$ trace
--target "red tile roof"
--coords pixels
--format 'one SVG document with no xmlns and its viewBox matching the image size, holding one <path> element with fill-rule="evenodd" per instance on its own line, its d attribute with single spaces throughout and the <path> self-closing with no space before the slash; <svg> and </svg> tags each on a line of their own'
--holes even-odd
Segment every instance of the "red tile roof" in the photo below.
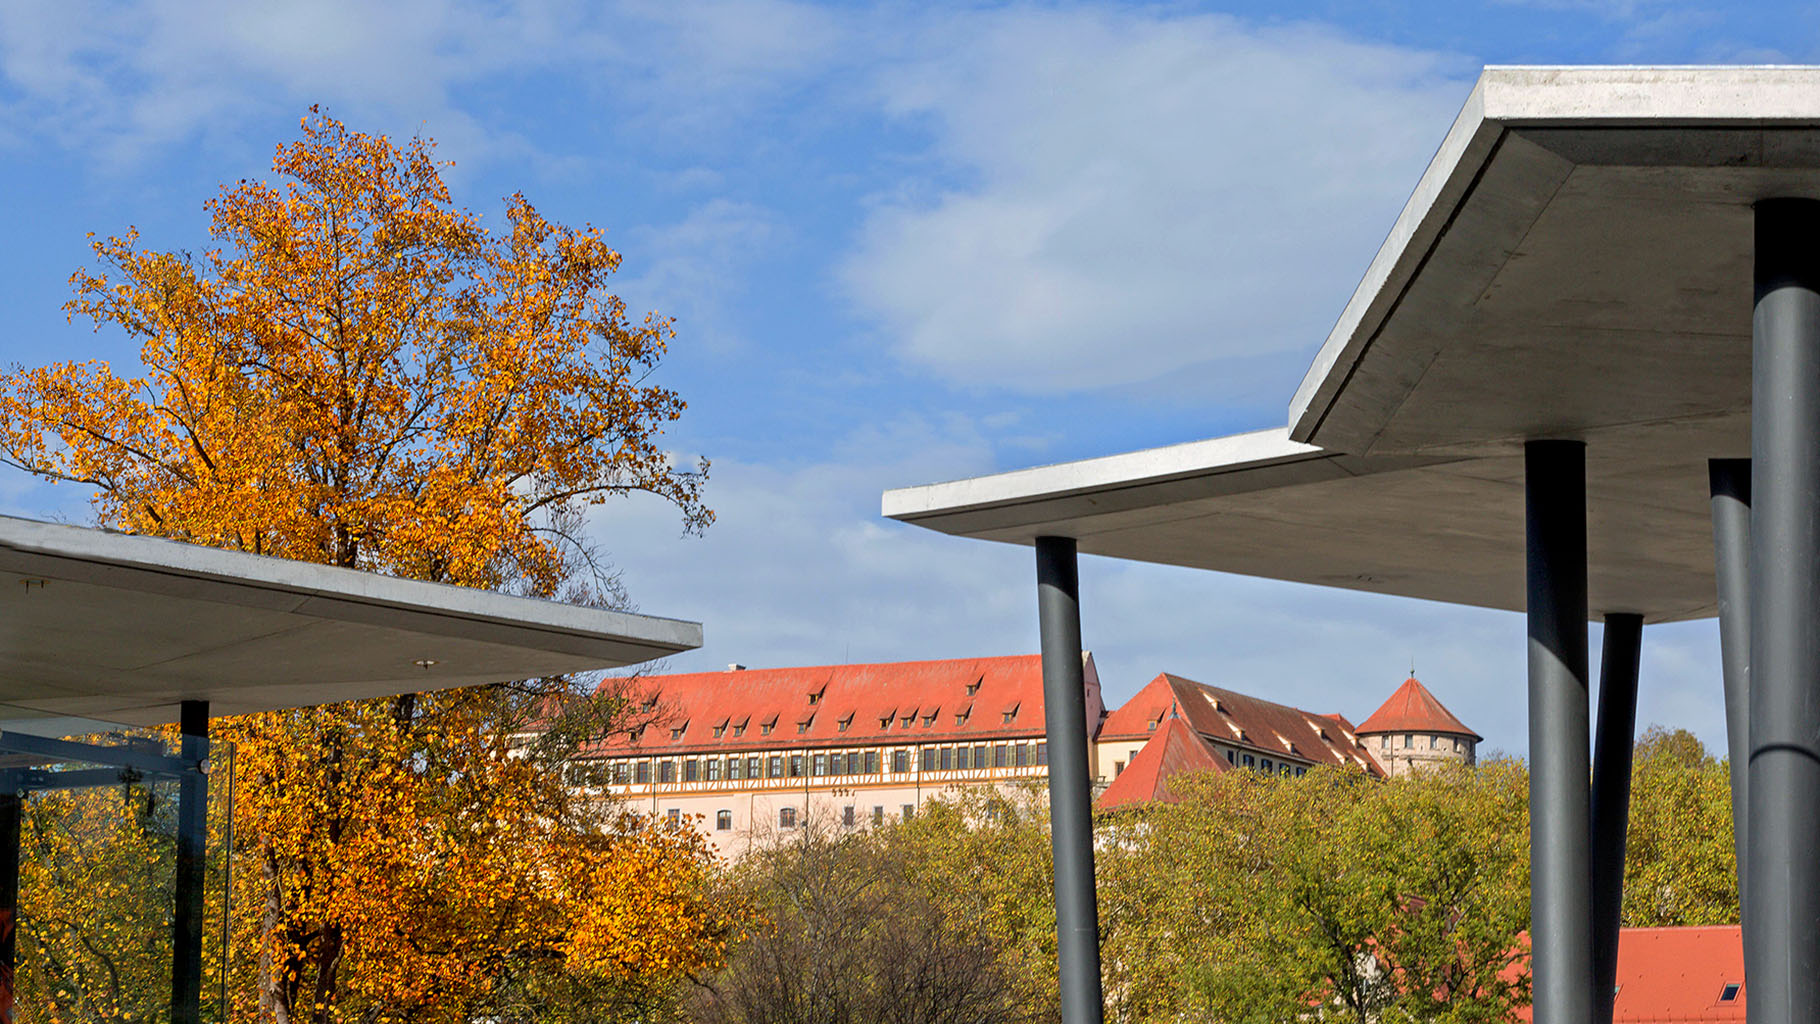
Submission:
<svg viewBox="0 0 1820 1024">
<path fill-rule="evenodd" d="M 640 754 L 955 741 L 1014 736 L 1041 738 L 1045 727 L 1040 655 L 1016 656 L 894 663 L 737 670 L 647 677 L 639 685 L 656 698 L 661 717 L 636 741 L 620 733 L 592 752 L 601 757 L 636 749 Z M 1097 674 L 1090 654 L 1085 654 L 1090 719 L 1099 714 Z M 761 728 L 768 723 L 775 727 L 769 736 Z"/>
<path fill-rule="evenodd" d="M 1469 737 L 1477 743 L 1483 739 L 1467 727 L 1441 704 L 1425 686 L 1412 676 L 1408 679 L 1370 716 L 1355 730 L 1363 736 L 1384 733 L 1415 732 L 1450 734 Z"/>
<path fill-rule="evenodd" d="M 1232 770 L 1225 760 L 1180 717 L 1169 717 L 1158 731 L 1131 759 L 1129 764 L 1103 791 L 1098 802 L 1101 810 L 1156 801 L 1174 802 L 1179 799 L 1169 788 L 1168 782 L 1181 772 L 1204 770 L 1225 771 Z"/>
<path fill-rule="evenodd" d="M 1310 764 L 1358 767 L 1374 775 L 1384 775 L 1382 768 L 1357 739 L 1351 724 L 1339 714 L 1317 714 L 1164 673 L 1159 675 L 1105 720 L 1098 741 L 1148 738 L 1174 710 L 1198 734 L 1209 739 L 1255 750 L 1270 757 L 1288 756 Z"/>
<path fill-rule="evenodd" d="M 1746 1020 L 1746 997 L 1740 927 L 1730 926 L 1666 928 L 1628 928 L 1620 930 L 1614 1024 L 1672 1024 L 1739 1022 Z M 1728 985 L 1739 985 L 1732 1000 L 1722 1000 Z M 1527 1007 L 1519 1013 L 1524 1022 L 1532 1019 Z"/>
</svg>

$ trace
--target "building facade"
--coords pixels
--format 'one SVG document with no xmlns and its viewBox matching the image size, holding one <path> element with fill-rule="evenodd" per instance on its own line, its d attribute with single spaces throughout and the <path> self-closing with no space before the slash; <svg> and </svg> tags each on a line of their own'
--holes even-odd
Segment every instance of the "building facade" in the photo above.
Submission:
<svg viewBox="0 0 1820 1024">
<path fill-rule="evenodd" d="M 862 829 L 912 817 L 925 800 L 960 787 L 1001 786 L 1046 779 L 1048 764 L 1040 655 L 995 658 L 725 671 L 650 677 L 640 681 L 648 724 L 599 744 L 571 769 L 577 783 L 649 813 L 695 824 L 723 856 L 737 856 L 754 842 L 815 824 Z M 1342 715 L 1311 712 L 1166 673 L 1160 674 L 1116 710 L 1106 711 L 1093 655 L 1083 652 L 1085 721 L 1100 809 L 1171 798 L 1170 779 L 1181 772 L 1250 770 L 1298 777 L 1315 766 L 1347 767 L 1385 778 L 1449 757 L 1472 763 L 1478 738 L 1412 678 L 1357 729 Z"/>
<path fill-rule="evenodd" d="M 721 854 L 735 857 L 755 840 L 800 828 L 811 820 L 859 829 L 912 817 L 923 801 L 952 788 L 1046 779 L 1047 763 L 1041 660 L 1039 655 L 939 661 L 724 671 L 649 678 L 651 725 L 600 744 L 578 768 L 580 782 L 654 814 L 697 823 Z M 1084 653 L 1086 727 L 1092 736 L 1105 716 L 1092 654 Z"/>
</svg>

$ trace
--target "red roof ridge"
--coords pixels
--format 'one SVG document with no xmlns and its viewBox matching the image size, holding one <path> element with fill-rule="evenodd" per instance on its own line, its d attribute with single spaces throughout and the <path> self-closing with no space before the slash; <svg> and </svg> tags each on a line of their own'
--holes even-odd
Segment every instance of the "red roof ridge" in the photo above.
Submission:
<svg viewBox="0 0 1820 1024">
<path fill-rule="evenodd" d="M 1375 711 L 1355 729 L 1356 734 L 1361 735 L 1401 732 L 1423 732 L 1449 734 L 1470 737 L 1475 743 L 1484 739 L 1466 726 L 1443 705 L 1417 678 L 1411 676 Z"/>
<path fill-rule="evenodd" d="M 1099 808 L 1104 810 L 1156 801 L 1175 802 L 1181 799 L 1169 789 L 1169 781 L 1181 772 L 1206 770 L 1221 771 L 1230 770 L 1230 766 L 1179 715 L 1165 718 L 1158 731 L 1132 757 L 1124 770 L 1108 785 L 1099 798 Z"/>
</svg>

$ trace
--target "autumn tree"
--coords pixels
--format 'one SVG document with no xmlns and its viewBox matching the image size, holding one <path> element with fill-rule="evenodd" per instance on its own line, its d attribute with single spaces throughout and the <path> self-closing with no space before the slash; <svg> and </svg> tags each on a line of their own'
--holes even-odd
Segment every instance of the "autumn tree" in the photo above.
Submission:
<svg viewBox="0 0 1820 1024">
<path fill-rule="evenodd" d="M 673 503 L 689 531 L 713 520 L 700 495 L 706 466 L 679 465 L 660 443 L 685 403 L 651 379 L 673 331 L 663 316 L 632 317 L 607 284 L 621 262 L 598 229 L 552 225 L 521 195 L 509 196 L 498 232 L 453 204 L 427 140 L 399 147 L 312 111 L 298 140 L 277 150 L 270 180 L 240 180 L 206 203 L 211 246 L 199 254 L 145 248 L 135 232 L 93 241 L 98 266 L 76 272 L 67 312 L 137 341 L 142 366 L 127 373 L 93 360 L 17 370 L 0 390 L 0 459 L 43 477 L 90 487 L 99 525 L 228 548 L 459 585 L 600 603 L 615 598 L 614 577 L 586 539 L 585 512 L 608 498 L 642 491 Z M 651 825 L 603 814 L 576 799 L 555 768 L 603 723 L 597 714 L 637 704 L 583 701 L 569 680 L 540 681 L 259 715 L 221 723 L 220 735 L 238 744 L 236 985 L 239 1015 L 288 1022 L 503 1019 L 489 999 L 550 970 L 590 984 L 678 976 L 715 960 L 727 924 L 694 895 L 707 852 Z M 534 717 L 542 739 L 520 741 Z"/>
</svg>

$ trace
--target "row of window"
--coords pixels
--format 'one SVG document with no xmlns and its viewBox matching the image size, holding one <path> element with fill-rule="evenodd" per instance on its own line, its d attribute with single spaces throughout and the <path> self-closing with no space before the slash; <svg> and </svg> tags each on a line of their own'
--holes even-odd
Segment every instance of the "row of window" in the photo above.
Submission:
<svg viewBox="0 0 1820 1024">
<path fill-rule="evenodd" d="M 1306 766 L 1293 764 L 1286 761 L 1275 761 L 1268 757 L 1261 757 L 1248 753 L 1241 754 L 1228 748 L 1224 754 L 1230 764 L 1269 773 L 1274 772 L 1278 774 L 1300 776 L 1304 775 L 1307 770 Z M 1114 761 L 1114 777 L 1120 776 L 1127 765 L 1124 761 Z"/>
<path fill-rule="evenodd" d="M 1451 740 L 1451 747 L 1454 752 L 1464 751 L 1466 741 L 1458 737 L 1447 737 L 1439 735 L 1427 735 L 1427 750 L 1446 750 L 1445 744 Z M 1402 749 L 1417 749 L 1423 737 L 1414 734 L 1402 734 Z M 1381 750 L 1389 750 L 1393 748 L 1392 735 L 1386 734 L 1380 737 Z"/>
<path fill-rule="evenodd" d="M 785 806 L 778 809 L 778 827 L 782 829 L 795 829 L 799 820 L 799 809 L 793 806 Z M 716 812 L 715 831 L 730 831 L 733 827 L 733 811 L 724 809 Z M 842 807 L 842 824 L 846 827 L 856 827 L 858 820 L 857 809 L 853 804 Z M 882 826 L 885 820 L 885 806 L 875 805 L 871 808 L 870 819 L 872 826 Z M 911 820 L 915 813 L 915 804 L 902 804 L 900 812 L 902 820 Z M 681 809 L 671 807 L 665 814 L 672 824 L 681 822 Z"/>
<path fill-rule="evenodd" d="M 885 762 L 879 749 L 826 753 L 714 758 L 700 758 L 578 763 L 570 767 L 570 781 L 577 785 L 650 784 L 654 775 L 659 784 L 706 781 L 774 779 L 812 777 L 844 777 L 882 774 Z M 1047 765 L 1046 741 L 1031 743 L 980 744 L 921 748 L 919 769 L 926 772 Z M 902 775 L 912 770 L 911 750 L 901 749 L 890 751 L 889 772 Z"/>
</svg>

